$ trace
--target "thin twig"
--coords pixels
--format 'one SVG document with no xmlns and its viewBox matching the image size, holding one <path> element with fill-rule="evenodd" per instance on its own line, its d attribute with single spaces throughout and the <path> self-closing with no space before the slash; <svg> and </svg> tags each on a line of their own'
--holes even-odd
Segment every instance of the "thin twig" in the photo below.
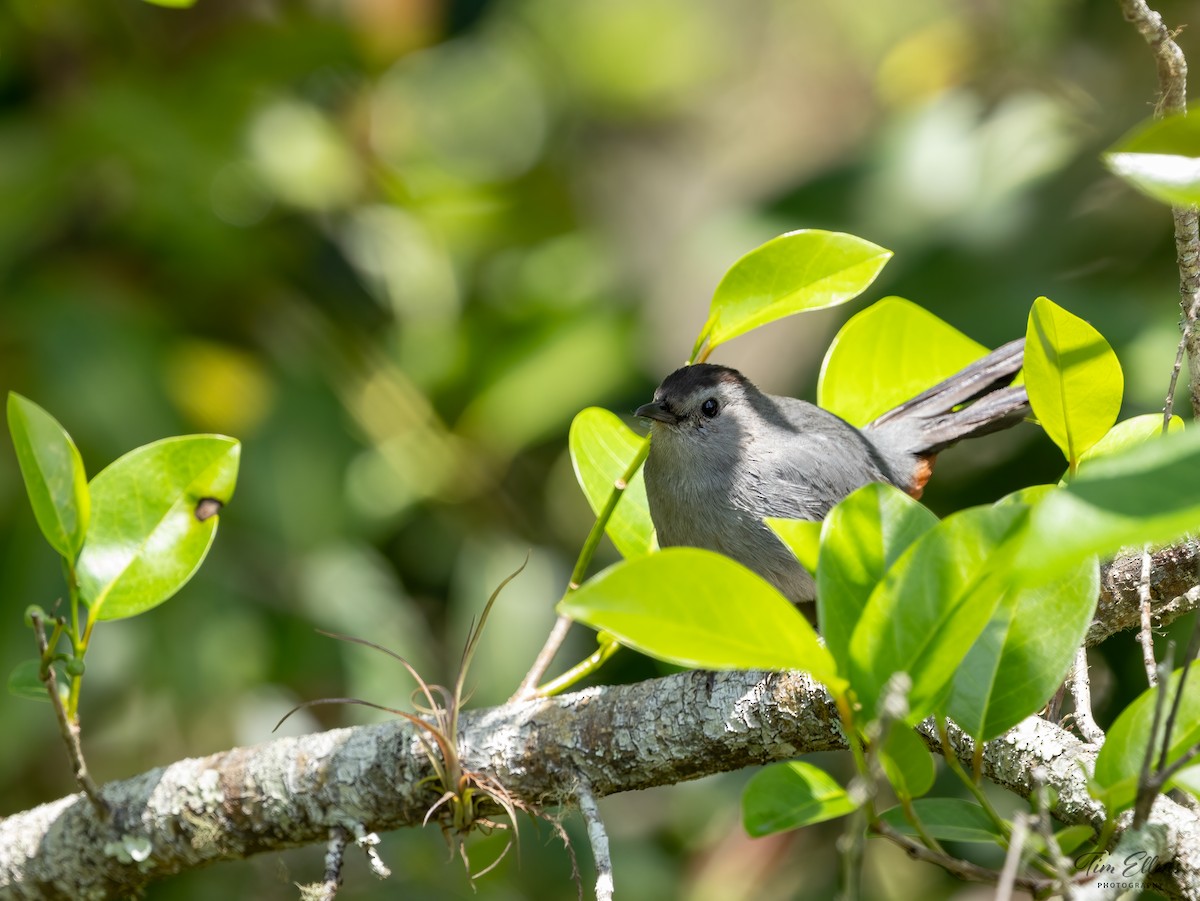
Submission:
<svg viewBox="0 0 1200 901">
<path fill-rule="evenodd" d="M 1081 647 L 1077 653 L 1075 662 L 1068 680 L 1068 687 L 1073 700 L 1074 708 L 1073 717 L 1077 730 L 1087 743 L 1095 745 L 1103 743 L 1106 735 L 1096 722 L 1092 714 L 1087 653 L 1086 648 Z"/>
<path fill-rule="evenodd" d="M 1174 642 L 1168 642 L 1163 660 L 1159 666 L 1160 685 L 1155 697 L 1155 703 L 1150 734 L 1138 781 L 1138 789 L 1131 828 L 1136 830 L 1145 823 L 1161 787 L 1153 770 L 1153 764 L 1157 742 L 1162 734 L 1159 728 L 1163 725 L 1168 681 L 1172 668 L 1174 656 Z"/>
<path fill-rule="evenodd" d="M 44 664 L 41 676 L 46 686 L 72 766 L 75 780 L 102 820 L 107 821 L 111 815 L 110 808 L 101 796 L 99 787 L 91 777 L 82 751 L 79 722 L 68 717 L 60 695 L 54 665 Z M 47 660 L 49 649 L 42 615 L 34 613 L 31 618 L 40 655 L 43 660 Z"/>
<path fill-rule="evenodd" d="M 595 796 L 590 787 L 585 783 L 580 783 L 575 792 L 586 826 L 597 870 L 596 901 L 612 901 L 614 887 L 613 870 L 606 829 L 600 814 Z"/>
<path fill-rule="evenodd" d="M 1037 766 L 1030 771 L 1030 779 L 1033 789 L 1031 796 L 1037 814 L 1035 825 L 1046 846 L 1046 853 L 1054 869 L 1063 901 L 1072 901 L 1075 886 L 1072 882 L 1073 864 L 1063 851 L 1054 832 L 1051 816 L 1051 805 L 1049 791 L 1047 787 L 1047 772 L 1043 767 Z"/>
<path fill-rule="evenodd" d="M 534 663 L 520 684 L 517 690 L 510 700 L 520 700 L 529 698 L 535 694 L 537 685 L 548 669 L 566 637 L 573 621 L 568 617 L 559 615 Z"/>
<path fill-rule="evenodd" d="M 302 894 L 303 901 L 333 901 L 342 883 L 342 869 L 348 837 L 347 831 L 342 826 L 333 826 L 330 831 L 326 847 L 324 879 L 320 884 L 303 887 Z"/>
<path fill-rule="evenodd" d="M 995 901 L 1011 901 L 1012 893 L 1017 877 L 1021 858 L 1028 830 L 1028 817 L 1023 814 L 1019 814 L 1013 818 L 1013 826 L 1008 849 L 1003 867 L 1000 874 L 995 897 Z"/>
<path fill-rule="evenodd" d="M 1150 587 L 1151 561 L 1149 546 L 1143 547 L 1141 565 L 1141 575 L 1138 587 L 1138 593 L 1140 609 L 1140 629 L 1138 635 L 1138 640 L 1142 650 L 1143 663 L 1150 687 L 1156 686 L 1156 667 L 1152 623 L 1152 603 Z"/>
</svg>

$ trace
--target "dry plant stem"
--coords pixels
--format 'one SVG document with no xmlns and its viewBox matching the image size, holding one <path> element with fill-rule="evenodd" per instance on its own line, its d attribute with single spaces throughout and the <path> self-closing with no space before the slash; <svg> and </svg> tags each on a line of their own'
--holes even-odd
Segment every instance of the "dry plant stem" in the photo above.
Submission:
<svg viewBox="0 0 1200 901">
<path fill-rule="evenodd" d="M 76 782 L 103 820 L 110 816 L 109 808 L 101 796 L 99 788 L 90 775 L 82 750 L 78 721 L 68 717 L 59 692 L 55 670 L 52 665 L 46 665 L 44 679 L 49 697 L 71 762 Z M 41 616 L 34 614 L 32 620 L 40 655 L 45 659 L 49 651 L 44 622 Z"/>
<path fill-rule="evenodd" d="M 1186 349 L 1190 370 L 1190 399 L 1194 417 L 1200 417 L 1200 336 L 1194 326 L 1200 307 L 1200 222 L 1196 209 L 1175 207 L 1173 211 L 1178 265 L 1180 274 L 1181 309 L 1183 313 L 1181 349 Z M 1120 0 L 1124 17 L 1135 26 L 1150 48 L 1155 58 L 1159 88 L 1159 95 L 1155 109 L 1156 116 L 1186 113 L 1186 97 L 1187 67 L 1186 58 L 1160 15 L 1143 0 Z M 1175 384 L 1179 363 L 1177 359 L 1164 411 L 1164 429 L 1168 422 L 1173 405 Z"/>
<path fill-rule="evenodd" d="M 1165 684 L 1171 673 L 1174 659 L 1174 643 L 1169 643 L 1159 670 L 1158 676 L 1165 686 L 1156 693 L 1149 743 L 1142 763 L 1132 824 L 1132 828 L 1136 830 L 1146 822 L 1155 799 L 1161 787 L 1153 761 L 1157 748 L 1155 742 L 1161 734 L 1160 727 L 1163 723 L 1167 696 Z M 1164 735 L 1162 739 L 1165 745 L 1169 739 Z"/>
<path fill-rule="evenodd" d="M 1090 744 L 1101 744 L 1104 740 L 1105 734 L 1095 721 L 1091 709 L 1090 686 L 1086 648 L 1081 647 L 1077 653 L 1076 659 L 1068 682 L 1068 686 L 1074 703 L 1074 722 L 1081 736 Z"/>
<path fill-rule="evenodd" d="M 1049 793 L 1046 783 L 1046 773 L 1044 768 L 1036 767 L 1031 770 L 1030 776 L 1034 789 L 1031 795 L 1037 813 L 1035 825 L 1046 846 L 1046 852 L 1051 862 L 1064 901 L 1072 901 L 1073 895 L 1072 873 L 1074 868 L 1072 862 L 1064 853 L 1054 833 L 1050 810 L 1051 806 Z"/>
<path fill-rule="evenodd" d="M 576 796 L 587 827 L 588 836 L 592 849 L 597 871 L 597 876 L 595 892 L 596 901 L 612 901 L 614 888 L 613 870 L 607 834 L 594 794 L 586 783 L 581 783 L 577 789 Z"/>
<path fill-rule="evenodd" d="M 1138 594 L 1140 609 L 1140 625 L 1138 640 L 1142 650 L 1143 662 L 1149 685 L 1153 688 L 1157 683 L 1156 677 L 1157 667 L 1155 656 L 1151 613 L 1152 605 L 1150 586 L 1151 560 L 1149 546 L 1143 548 L 1141 560 L 1141 575 L 1138 587 Z"/>
<path fill-rule="evenodd" d="M 1021 813 L 1014 817 L 1010 842 L 998 883 L 995 901 L 1011 901 L 1013 890 L 1017 876 L 1021 857 L 1028 829 L 1027 817 Z"/>
</svg>

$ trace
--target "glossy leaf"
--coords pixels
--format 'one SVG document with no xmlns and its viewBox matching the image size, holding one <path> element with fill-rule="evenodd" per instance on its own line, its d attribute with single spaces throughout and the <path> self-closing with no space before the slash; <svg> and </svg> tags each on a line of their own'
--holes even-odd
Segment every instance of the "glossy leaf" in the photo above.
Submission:
<svg viewBox="0 0 1200 901">
<path fill-rule="evenodd" d="M 1080 467 L 1098 458 L 1126 451 L 1162 436 L 1162 427 L 1163 417 L 1159 414 L 1142 414 L 1117 423 L 1095 444 L 1080 457 Z M 1174 414 L 1169 421 L 1168 434 L 1184 430 L 1183 420 Z"/>
<path fill-rule="evenodd" d="M 845 790 L 823 770 L 800 760 L 769 765 L 755 774 L 746 785 L 742 800 L 744 826 L 749 836 L 760 837 L 842 817 L 857 809 Z"/>
<path fill-rule="evenodd" d="M 767 242 L 736 261 L 720 282 L 711 303 L 709 316 L 696 343 L 695 352 L 706 342 L 713 347 L 760 326 L 796 313 L 833 306 L 854 298 L 869 286 L 892 255 L 890 251 L 852 235 L 812 229 L 788 233 Z"/>
<path fill-rule="evenodd" d="M 1096 759 L 1093 784 L 1100 789 L 1100 799 L 1109 806 L 1110 816 L 1132 805 L 1136 797 L 1138 780 L 1144 758 L 1150 745 L 1156 698 L 1164 683 L 1140 695 L 1121 713 L 1108 731 L 1106 739 Z M 1192 663 L 1178 708 L 1166 761 L 1168 765 L 1178 759 L 1200 741 L 1200 666 Z M 1179 669 L 1165 682 L 1167 707 L 1173 703 L 1177 694 L 1183 669 Z M 1153 743 L 1157 762 L 1164 727 L 1161 722 Z"/>
<path fill-rule="evenodd" d="M 919 820 L 931 837 L 943 841 L 976 842 L 995 844 L 1003 839 L 988 814 L 978 805 L 964 800 L 952 798 L 930 798 L 913 801 L 913 807 Z M 907 835 L 916 835 L 916 831 L 908 822 L 901 807 L 894 807 L 881 813 L 881 818 L 898 831 Z"/>
<path fill-rule="evenodd" d="M 850 656 L 851 637 L 873 592 L 898 557 L 918 538 L 937 525 L 938 518 L 918 502 L 893 486 L 882 483 L 871 483 L 855 491 L 831 510 L 824 521 L 817 578 L 817 612 L 820 631 L 843 676 L 851 673 Z"/>
<path fill-rule="evenodd" d="M 617 480 L 621 478 L 640 451 L 646 439 L 639 436 L 610 411 L 597 407 L 589 407 L 577 414 L 572 423 L 569 434 L 569 451 L 576 477 L 594 513 L 599 514 L 606 504 Z M 652 523 L 643 475 L 640 468 L 629 483 L 607 524 L 606 533 L 623 557 L 630 558 L 648 553 L 655 548 L 654 528 Z"/>
<path fill-rule="evenodd" d="M 1200 203 L 1200 124 L 1194 115 L 1173 115 L 1146 122 L 1124 137 L 1102 158 L 1112 172 L 1152 198 L 1169 205 L 1188 206 Z"/>
<path fill-rule="evenodd" d="M 80 454 L 66 430 L 41 406 L 11 391 L 7 403 L 7 418 L 20 469 L 37 523 L 49 544 L 63 557 L 74 562 L 82 546 L 90 514 L 90 499 L 86 477 Z"/>
<path fill-rule="evenodd" d="M 619 563 L 596 575 L 558 604 L 559 613 L 614 635 L 620 642 L 651 656 L 681 665 L 714 669 L 803 669 L 832 688 L 839 685 L 832 659 L 802 614 L 765 580 L 738 563 L 713 551 L 673 546 L 650 555 Z"/>
<path fill-rule="evenodd" d="M 231 498 L 236 480 L 241 445 L 233 439 L 213 434 L 168 438 L 140 447 L 118 459 L 94 478 L 90 486 L 94 511 L 78 566 L 81 596 L 98 619 L 115 619 L 136 615 L 168 599 L 186 583 L 206 555 L 218 525 L 217 509 Z"/>
<path fill-rule="evenodd" d="M 1053 492 L 1033 509 L 1024 542 L 1027 549 L 1016 558 L 1016 574 L 1024 581 L 1052 578 L 1065 573 L 1089 556 L 1109 557 L 1125 546 L 1172 541 L 1200 527 L 1200 443 L 1200 430 L 1192 429 L 1140 445 L 1124 452 L 1094 459 L 1062 489 Z"/>
<path fill-rule="evenodd" d="M 903 553 L 874 590 L 850 639 L 850 683 L 863 707 L 864 721 L 874 717 L 880 697 L 892 674 L 906 672 L 912 678 L 907 722 L 914 724 L 928 715 L 948 692 L 954 672 L 988 622 L 1007 588 L 1005 578 L 1012 549 L 1007 539 L 1029 515 L 1020 505 L 972 508 L 955 513 L 921 536 Z"/>
<path fill-rule="evenodd" d="M 1025 381 L 1033 413 L 1073 467 L 1087 450 L 1103 438 L 1116 421 L 1123 394 L 1123 375 L 1115 354 L 1103 336 L 1089 324 L 1041 296 L 1035 301 L 1028 320 L 1024 363 Z"/>
<path fill-rule="evenodd" d="M 823 361 L 817 389 L 818 404 L 857 426 L 862 426 L 948 377 L 987 354 L 988 349 L 914 303 L 899 297 L 887 297 L 858 313 L 846 322 L 832 342 Z"/>
<path fill-rule="evenodd" d="M 979 742 L 993 739 L 1043 707 L 1065 679 L 1092 619 L 1099 591 L 1099 568 L 1095 558 L 1088 558 L 1065 575 L 1050 582 L 1020 588 L 1002 602 L 956 672 L 946 712 L 965 731 Z"/>
<path fill-rule="evenodd" d="M 922 796 L 932 788 L 935 777 L 935 767 L 933 758 L 927 746 L 912 728 L 896 723 L 889 731 L 883 744 L 879 749 L 879 757 L 887 778 L 899 798 L 911 798 Z"/>
<path fill-rule="evenodd" d="M 814 521 L 768 517 L 763 520 L 793 552 L 803 567 L 811 573 L 816 573 L 818 567 L 821 531 L 823 523 L 819 521 Z"/>
</svg>

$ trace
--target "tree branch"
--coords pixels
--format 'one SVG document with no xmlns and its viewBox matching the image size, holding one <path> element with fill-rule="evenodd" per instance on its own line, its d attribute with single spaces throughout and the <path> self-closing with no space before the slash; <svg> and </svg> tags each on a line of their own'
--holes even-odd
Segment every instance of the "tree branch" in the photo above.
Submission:
<svg viewBox="0 0 1200 901">
<path fill-rule="evenodd" d="M 80 793 L 0 820 L 0 899 L 100 899 L 124 896 L 159 878 L 219 861 L 326 841 L 335 826 L 355 835 L 420 824 L 437 793 L 420 781 L 430 775 L 429 763 L 411 725 L 397 722 L 290 738 L 180 762 L 102 787 L 101 794 L 114 814 L 106 824 Z M 812 752 L 845 748 L 837 710 L 826 693 L 801 674 L 691 673 L 631 685 L 599 687 L 551 699 L 518 702 L 462 714 L 460 749 L 465 766 L 492 776 L 524 801 L 544 808 L 569 803 L 583 779 L 596 797 L 674 783 Z M 1103 810 L 1087 793 L 1083 767 L 1090 768 L 1095 752 L 1052 723 L 1032 718 L 983 748 L 983 775 L 1025 796 L 1035 788 L 1029 774 L 1040 765 L 1058 800 L 1054 813 L 1062 822 L 1099 824 Z M 1200 899 L 1200 818 L 1169 800 L 1160 797 L 1149 820 L 1168 825 L 1176 862 L 1152 876 L 1151 885 L 1172 897 Z M 1151 589 L 1156 622 L 1165 623 L 1197 606 L 1196 567 L 1200 545 L 1188 543 L 1152 554 Z M 1114 562 L 1105 569 L 1101 604 L 1088 643 L 1137 624 L 1140 553 Z M 974 752 L 970 742 L 951 739 L 959 758 L 969 763 Z"/>
</svg>

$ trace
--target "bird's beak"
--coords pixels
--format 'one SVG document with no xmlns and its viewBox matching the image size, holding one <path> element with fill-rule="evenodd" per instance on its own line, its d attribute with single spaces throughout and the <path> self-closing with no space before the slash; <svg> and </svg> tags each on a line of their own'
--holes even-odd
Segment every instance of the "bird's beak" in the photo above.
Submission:
<svg viewBox="0 0 1200 901">
<path fill-rule="evenodd" d="M 635 412 L 636 416 L 674 425 L 678 423 L 678 418 L 660 402 L 652 402 L 640 406 Z"/>
</svg>

